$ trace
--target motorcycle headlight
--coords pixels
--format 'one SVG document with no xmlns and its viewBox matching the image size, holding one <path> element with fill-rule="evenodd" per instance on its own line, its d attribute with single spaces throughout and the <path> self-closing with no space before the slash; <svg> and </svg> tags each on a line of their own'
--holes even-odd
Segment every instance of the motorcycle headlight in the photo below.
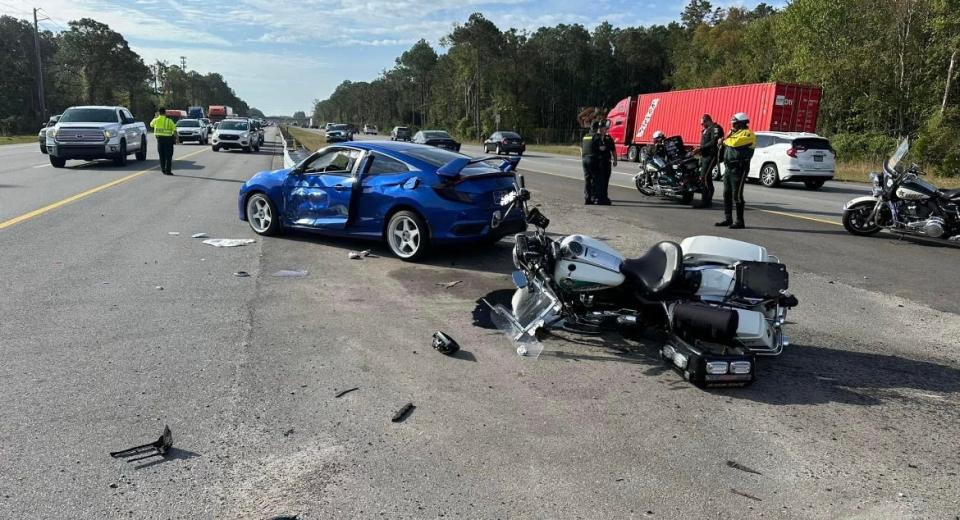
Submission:
<svg viewBox="0 0 960 520">
<path fill-rule="evenodd" d="M 725 361 L 711 361 L 706 363 L 706 373 L 713 375 L 720 375 L 728 373 L 729 363 Z"/>
</svg>

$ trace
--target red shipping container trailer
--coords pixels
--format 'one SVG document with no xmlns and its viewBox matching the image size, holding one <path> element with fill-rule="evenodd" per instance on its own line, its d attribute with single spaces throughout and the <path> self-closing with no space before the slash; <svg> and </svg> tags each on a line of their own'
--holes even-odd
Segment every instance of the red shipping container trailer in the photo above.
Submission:
<svg viewBox="0 0 960 520">
<path fill-rule="evenodd" d="M 235 116 L 232 107 L 227 106 L 212 105 L 208 107 L 207 116 L 211 121 L 218 122 Z"/>
<path fill-rule="evenodd" d="M 701 132 L 700 119 L 706 112 L 728 132 L 731 118 L 735 113 L 746 112 L 750 118 L 750 128 L 755 131 L 804 132 L 815 133 L 822 94 L 822 89 L 816 86 L 780 83 L 762 83 L 645 94 L 623 99 L 609 112 L 610 134 L 616 143 L 618 155 L 637 161 L 639 148 L 651 142 L 653 133 L 658 130 L 668 136 L 681 135 L 686 146 L 698 146 Z"/>
</svg>

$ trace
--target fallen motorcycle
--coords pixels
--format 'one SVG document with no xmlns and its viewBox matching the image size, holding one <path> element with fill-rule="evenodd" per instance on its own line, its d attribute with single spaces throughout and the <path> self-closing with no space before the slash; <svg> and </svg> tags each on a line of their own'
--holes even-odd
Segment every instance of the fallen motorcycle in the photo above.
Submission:
<svg viewBox="0 0 960 520">
<path fill-rule="evenodd" d="M 934 239 L 947 239 L 954 242 L 960 241 L 960 189 L 942 190 L 923 179 L 924 172 L 915 164 L 904 166 L 903 160 L 909 151 L 909 140 L 903 139 L 896 151 L 883 166 L 883 173 L 871 173 L 870 177 L 873 185 L 872 195 L 854 198 L 844 205 L 842 221 L 846 230 L 853 235 L 867 236 L 875 234 L 883 229 L 900 234 L 926 237 Z"/>
<path fill-rule="evenodd" d="M 756 356 L 777 356 L 789 343 L 783 331 L 787 310 L 799 304 L 788 291 L 788 269 L 761 246 L 719 237 L 697 236 L 684 239 L 680 244 L 667 241 L 658 243 L 639 259 L 626 259 L 621 253 L 598 239 L 576 234 L 554 239 L 545 232 L 550 220 L 536 208 L 528 208 L 529 192 L 524 188 L 522 176 L 518 176 L 515 190 L 504 197 L 500 204 L 511 209 L 518 204 L 535 231 L 516 235 L 513 253 L 515 291 L 509 310 L 500 304 L 491 307 L 494 315 L 503 322 L 522 355 L 540 330 L 558 327 L 578 333 L 597 334 L 606 331 L 653 327 L 667 333 L 667 340 L 660 348 L 660 355 L 697 386 L 747 386 L 755 380 Z"/>
</svg>

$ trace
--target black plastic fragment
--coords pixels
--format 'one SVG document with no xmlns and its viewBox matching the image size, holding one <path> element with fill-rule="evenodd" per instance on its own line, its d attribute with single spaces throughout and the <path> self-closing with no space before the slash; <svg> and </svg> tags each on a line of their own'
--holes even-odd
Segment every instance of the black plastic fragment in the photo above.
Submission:
<svg viewBox="0 0 960 520">
<path fill-rule="evenodd" d="M 416 407 L 411 403 L 407 403 L 394 414 L 391 421 L 396 423 L 404 421 L 412 412 Z"/>
<path fill-rule="evenodd" d="M 762 473 L 756 470 L 746 466 L 740 464 L 732 460 L 728 460 L 726 463 L 728 467 L 742 471 L 759 475 L 762 475 Z"/>
<path fill-rule="evenodd" d="M 110 453 L 110 457 L 119 458 L 135 457 L 126 459 L 127 462 L 132 462 L 155 456 L 162 456 L 166 455 L 172 445 L 172 433 L 169 426 L 165 426 L 163 432 L 159 438 L 154 442 Z"/>
<path fill-rule="evenodd" d="M 432 345 L 434 349 L 446 355 L 451 355 L 457 352 L 460 348 L 456 341 L 449 337 L 448 335 L 441 331 L 437 331 L 433 335 Z"/>
<path fill-rule="evenodd" d="M 347 394 L 357 390 L 360 388 L 358 387 L 354 387 L 342 391 L 336 394 L 335 396 L 336 398 L 340 398 Z"/>
</svg>

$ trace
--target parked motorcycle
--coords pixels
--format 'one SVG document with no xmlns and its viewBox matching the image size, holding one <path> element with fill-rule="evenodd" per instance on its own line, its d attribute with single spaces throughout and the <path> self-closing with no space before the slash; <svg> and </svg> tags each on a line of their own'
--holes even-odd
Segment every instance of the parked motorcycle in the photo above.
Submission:
<svg viewBox="0 0 960 520">
<path fill-rule="evenodd" d="M 703 191 L 702 181 L 699 175 L 699 163 L 698 159 L 686 151 L 681 137 L 677 136 L 666 139 L 667 158 L 644 155 L 641 159 L 640 172 L 634 176 L 635 185 L 640 192 L 646 196 L 667 198 L 677 200 L 684 204 L 688 204 L 694 199 L 694 194 Z"/>
<path fill-rule="evenodd" d="M 491 306 L 495 316 L 507 323 L 511 339 L 519 344 L 518 354 L 527 352 L 522 342 L 532 340 L 540 330 L 558 327 L 578 333 L 597 334 L 606 330 L 620 330 L 651 326 L 666 333 L 668 339 L 659 350 L 663 358 L 697 386 L 747 386 L 755 380 L 756 356 L 776 356 L 790 343 L 782 331 L 788 309 L 797 305 L 797 299 L 788 292 L 788 269 L 761 246 L 719 237 L 699 236 L 686 238 L 679 244 L 667 241 L 658 243 L 642 257 L 631 260 L 600 240 L 577 234 L 555 239 L 545 233 L 550 221 L 536 208 L 527 207 L 530 195 L 523 185 L 523 178 L 519 175 L 515 189 L 500 201 L 510 211 L 518 204 L 535 231 L 516 235 L 513 253 L 515 292 L 509 310 L 502 305 Z"/>
<path fill-rule="evenodd" d="M 872 195 L 854 198 L 844 205 L 842 221 L 846 230 L 855 235 L 867 236 L 875 234 L 883 229 L 902 234 L 960 241 L 960 189 L 950 190 L 941 190 L 922 178 L 924 172 L 915 163 L 907 167 L 903 160 L 909 151 L 909 140 L 903 139 L 896 151 L 883 166 L 883 172 L 870 174 L 873 190 Z"/>
</svg>

